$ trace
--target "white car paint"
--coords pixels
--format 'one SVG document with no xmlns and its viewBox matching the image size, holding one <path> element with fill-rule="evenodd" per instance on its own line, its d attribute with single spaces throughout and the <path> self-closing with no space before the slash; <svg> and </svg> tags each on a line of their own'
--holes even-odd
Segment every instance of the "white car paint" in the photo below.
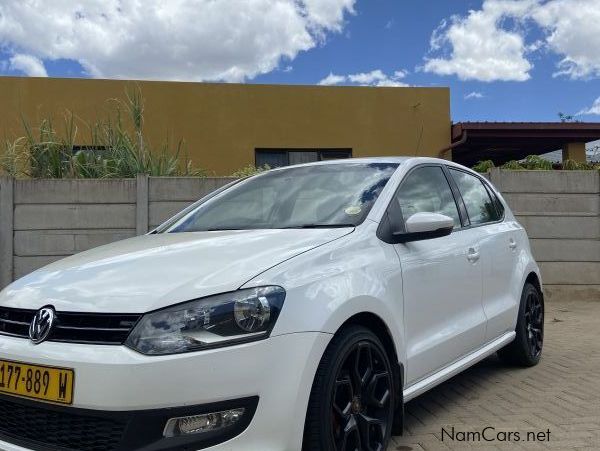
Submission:
<svg viewBox="0 0 600 451">
<path fill-rule="evenodd" d="M 405 221 L 406 225 L 406 231 L 409 233 L 417 233 L 429 231 L 431 228 L 435 229 L 452 228 L 454 224 L 453 219 L 447 216 L 436 213 L 420 212 L 412 215 Z"/>
<path fill-rule="evenodd" d="M 113 243 L 71 256 L 48 265 L 16 281 L 3 292 L 2 305 L 8 307 L 37 309 L 52 303 L 57 311 L 139 313 L 213 294 L 235 290 L 258 273 L 283 261 L 351 232 L 353 228 L 305 230 L 288 229 L 221 231 L 145 235 Z"/>
<path fill-rule="evenodd" d="M 444 237 L 401 244 L 387 244 L 377 237 L 377 230 L 396 189 L 409 171 L 422 164 L 459 166 L 451 162 L 427 158 L 381 158 L 361 161 L 401 162 L 363 223 L 356 227 L 325 229 L 257 230 L 146 235 L 94 249 L 57 262 L 28 275 L 0 292 L 0 306 L 36 309 L 51 303 L 57 311 L 143 313 L 175 303 L 242 288 L 278 285 L 287 290 L 283 308 L 269 339 L 186 354 L 147 357 L 125 347 L 45 342 L 36 346 L 26 339 L 0 336 L 0 358 L 75 369 L 77 377 L 73 407 L 113 411 L 195 405 L 256 395 L 261 399 L 250 426 L 236 437 L 207 449 L 216 451 L 233 450 L 296 451 L 300 449 L 308 399 L 317 366 L 333 334 L 352 316 L 366 312 L 382 319 L 395 345 L 398 362 L 404 366 L 404 398 L 411 399 L 506 345 L 513 337 L 521 291 L 528 275 L 533 272 L 541 282 L 539 270 L 531 254 L 526 234 L 504 201 L 505 213 L 502 222 L 457 230 Z M 0 449 L 23 449 L 0 440 Z M 317 164 L 336 164 L 343 171 L 344 160 Z"/>
</svg>

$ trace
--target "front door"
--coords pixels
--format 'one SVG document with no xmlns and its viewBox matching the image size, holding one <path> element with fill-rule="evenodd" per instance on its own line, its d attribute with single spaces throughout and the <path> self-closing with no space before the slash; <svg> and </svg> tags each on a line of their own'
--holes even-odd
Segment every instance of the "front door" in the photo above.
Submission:
<svg viewBox="0 0 600 451">
<path fill-rule="evenodd" d="M 443 169 L 438 164 L 416 167 L 403 180 L 392 202 L 398 202 L 403 220 L 418 212 L 430 212 L 439 213 L 452 217 L 455 222 L 455 230 L 448 236 L 394 245 L 402 267 L 406 348 L 407 348 L 406 381 L 409 385 L 433 373 L 477 348 L 484 342 L 486 321 L 482 305 L 482 271 L 480 262 L 479 235 L 477 231 L 462 227 L 456 202 Z"/>
</svg>

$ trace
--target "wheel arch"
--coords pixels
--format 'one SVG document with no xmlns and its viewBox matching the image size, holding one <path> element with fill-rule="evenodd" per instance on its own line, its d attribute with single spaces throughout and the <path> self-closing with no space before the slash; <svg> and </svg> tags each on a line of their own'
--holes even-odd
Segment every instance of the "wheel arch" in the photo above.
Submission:
<svg viewBox="0 0 600 451">
<path fill-rule="evenodd" d="M 540 278 L 536 272 L 534 271 L 530 271 L 528 275 L 526 276 L 524 284 L 529 283 L 533 284 L 539 291 L 543 296 L 542 289 Z"/>
<path fill-rule="evenodd" d="M 393 335 L 385 321 L 379 316 L 373 312 L 365 311 L 354 314 L 341 324 L 336 333 L 349 326 L 356 325 L 362 326 L 374 333 L 381 342 L 390 359 L 394 373 L 394 380 L 396 384 L 396 410 L 392 430 L 392 434 L 400 436 L 403 432 L 404 406 L 403 393 L 403 386 L 405 378 L 405 370 L 403 362 L 400 361 Z"/>
</svg>

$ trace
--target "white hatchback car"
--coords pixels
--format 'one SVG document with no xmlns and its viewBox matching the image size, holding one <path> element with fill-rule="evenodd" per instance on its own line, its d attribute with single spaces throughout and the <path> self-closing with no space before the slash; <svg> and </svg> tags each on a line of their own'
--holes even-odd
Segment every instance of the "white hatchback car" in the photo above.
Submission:
<svg viewBox="0 0 600 451">
<path fill-rule="evenodd" d="M 525 233 L 498 192 L 479 174 L 449 161 L 427 158 L 376 158 L 317 163 L 277 169 L 233 183 L 197 202 L 151 233 L 77 254 L 33 272 L 0 292 L 0 449 L 131 450 L 194 449 L 263 451 L 334 450 L 385 450 L 392 434 L 401 432 L 404 403 L 496 351 L 506 361 L 525 366 L 537 364 L 542 351 L 544 310 L 540 276 Z"/>
</svg>

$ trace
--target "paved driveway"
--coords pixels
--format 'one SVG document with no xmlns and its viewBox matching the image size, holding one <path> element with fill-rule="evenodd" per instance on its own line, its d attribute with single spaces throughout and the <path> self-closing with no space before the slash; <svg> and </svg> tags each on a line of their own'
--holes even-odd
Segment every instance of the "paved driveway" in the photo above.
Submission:
<svg viewBox="0 0 600 451">
<path fill-rule="evenodd" d="M 406 405 L 405 436 L 395 438 L 388 451 L 468 449 L 533 449 L 553 449 L 600 450 L 600 299 L 596 302 L 554 302 L 546 305 L 546 333 L 543 357 L 539 365 L 531 369 L 508 368 L 502 365 L 494 355 Z"/>
</svg>

